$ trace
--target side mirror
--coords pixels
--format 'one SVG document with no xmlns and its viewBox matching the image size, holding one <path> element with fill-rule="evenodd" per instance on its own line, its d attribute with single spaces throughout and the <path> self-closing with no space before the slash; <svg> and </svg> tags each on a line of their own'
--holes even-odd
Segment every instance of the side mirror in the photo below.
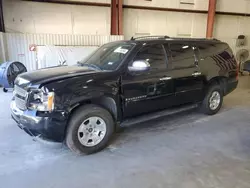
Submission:
<svg viewBox="0 0 250 188">
<path fill-rule="evenodd" d="M 147 61 L 141 60 L 137 60 L 139 61 L 134 61 L 131 66 L 128 67 L 129 71 L 132 72 L 141 72 L 148 71 L 150 69 L 150 65 Z"/>
</svg>

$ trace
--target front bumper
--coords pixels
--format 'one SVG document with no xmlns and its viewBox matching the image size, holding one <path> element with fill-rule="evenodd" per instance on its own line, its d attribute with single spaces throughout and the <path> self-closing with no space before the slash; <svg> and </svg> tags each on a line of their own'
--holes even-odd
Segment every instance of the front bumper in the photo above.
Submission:
<svg viewBox="0 0 250 188">
<path fill-rule="evenodd" d="M 35 139 L 40 139 L 57 142 L 62 142 L 64 139 L 66 124 L 67 121 L 63 114 L 64 113 L 50 113 L 45 115 L 47 116 L 37 116 L 37 111 L 33 110 L 27 110 L 23 111 L 16 107 L 15 101 L 11 101 L 11 115 L 13 119 L 17 122 L 18 126 L 31 136 L 37 138 Z"/>
</svg>

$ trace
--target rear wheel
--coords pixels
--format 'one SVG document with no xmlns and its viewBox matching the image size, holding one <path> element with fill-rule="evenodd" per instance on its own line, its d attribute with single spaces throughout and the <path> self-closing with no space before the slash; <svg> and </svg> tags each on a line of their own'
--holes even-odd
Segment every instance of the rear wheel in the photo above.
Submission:
<svg viewBox="0 0 250 188">
<path fill-rule="evenodd" d="M 203 100 L 201 108 L 203 113 L 210 115 L 213 115 L 217 113 L 221 108 L 223 101 L 223 94 L 220 86 L 216 84 L 212 85 L 211 85 L 209 89 L 204 100 Z"/>
<path fill-rule="evenodd" d="M 70 149 L 78 154 L 89 154 L 97 152 L 105 148 L 110 140 L 114 132 L 114 122 L 112 117 L 110 113 L 106 110 L 98 106 L 94 105 L 88 105 L 81 107 L 75 111 L 70 120 L 68 126 L 66 138 L 66 144 Z"/>
</svg>

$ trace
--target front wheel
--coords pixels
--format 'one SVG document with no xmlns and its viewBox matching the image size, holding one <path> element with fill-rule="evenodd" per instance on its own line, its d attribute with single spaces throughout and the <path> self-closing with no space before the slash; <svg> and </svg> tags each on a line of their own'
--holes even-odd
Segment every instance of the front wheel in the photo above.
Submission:
<svg viewBox="0 0 250 188">
<path fill-rule="evenodd" d="M 70 120 L 68 126 L 66 138 L 66 143 L 69 148 L 73 151 L 78 154 L 89 154 L 97 152 L 105 148 L 110 140 L 114 132 L 114 122 L 112 117 L 110 113 L 106 110 L 98 106 L 94 105 L 87 105 L 82 107 L 81 107 L 75 111 Z"/>
<path fill-rule="evenodd" d="M 210 86 L 206 95 L 205 99 L 203 100 L 201 108 L 202 112 L 208 115 L 213 115 L 217 113 L 221 108 L 223 101 L 223 96 L 222 91 L 219 85 L 215 84 L 215 85 Z"/>
<path fill-rule="evenodd" d="M 8 89 L 4 88 L 3 87 L 3 92 L 7 93 L 8 91 Z"/>
</svg>

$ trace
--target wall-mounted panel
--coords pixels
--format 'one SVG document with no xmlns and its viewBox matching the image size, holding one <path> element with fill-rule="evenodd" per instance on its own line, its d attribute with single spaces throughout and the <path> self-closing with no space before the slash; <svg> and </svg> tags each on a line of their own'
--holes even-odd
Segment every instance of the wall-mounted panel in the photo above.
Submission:
<svg viewBox="0 0 250 188">
<path fill-rule="evenodd" d="M 209 0 L 195 0 L 195 9 L 200 10 L 208 10 Z"/>
<path fill-rule="evenodd" d="M 192 37 L 198 38 L 202 38 L 206 37 L 206 33 L 207 21 L 207 15 L 205 14 L 193 14 L 193 22 L 192 33 Z"/>
<path fill-rule="evenodd" d="M 100 7 L 76 6 L 72 6 L 72 17 L 74 18 L 73 23 L 73 30 L 74 34 L 93 35 L 106 35 L 110 33 L 110 26 L 111 28 L 110 21 L 110 8 L 106 7 Z"/>
<path fill-rule="evenodd" d="M 71 10 L 71 6 L 63 5 L 59 4 L 39 3 L 30 3 L 28 4 L 32 4 L 32 12 L 30 16 L 33 18 L 35 30 L 35 33 L 45 33 L 66 34 L 70 34 L 73 32 L 71 27 L 72 23 Z"/>
<path fill-rule="evenodd" d="M 190 13 L 181 13 L 183 14 L 178 14 L 178 18 L 177 35 L 179 37 L 192 37 L 192 32 L 193 24 L 194 14 Z M 190 19 L 187 19 L 188 18 Z"/>
<path fill-rule="evenodd" d="M 229 12 L 246 13 L 248 4 L 249 4 L 249 0 L 217 0 L 217 5 L 216 10 L 218 11 Z"/>
<path fill-rule="evenodd" d="M 167 11 L 158 11 L 146 10 L 128 9 L 124 9 L 124 34 L 126 39 L 130 38 L 137 35 L 165 35 L 183 37 L 194 37 L 198 36 L 201 37 L 205 37 L 206 33 L 206 15 L 204 14 L 183 13 Z"/>
<path fill-rule="evenodd" d="M 195 7 L 195 0 L 180 0 L 179 3 L 179 8 L 182 9 L 194 9 Z"/>
<path fill-rule="evenodd" d="M 144 6 L 148 7 L 152 7 L 171 8 L 175 8 L 186 9 L 203 10 L 207 10 L 208 8 L 208 1 L 210 0 L 154 0 L 150 1 L 142 0 L 124 0 L 124 4 L 127 5 Z"/>
<path fill-rule="evenodd" d="M 6 32 L 25 33 L 34 33 L 36 32 L 35 29 L 34 19 L 32 15 L 32 3 L 28 2 L 22 2 L 10 0 L 4 0 L 3 3 L 3 9 L 4 17 Z"/>
<path fill-rule="evenodd" d="M 217 37 L 222 38 L 220 37 L 229 38 L 236 38 L 238 34 L 239 26 L 239 17 L 237 16 L 218 15 L 217 15 L 216 16 L 214 32 L 215 37 Z"/>
<path fill-rule="evenodd" d="M 6 30 L 7 32 L 20 33 L 39 33 L 68 34 L 109 35 L 110 33 L 110 7 L 83 6 L 85 5 L 71 5 L 48 3 L 29 2 L 21 1 L 8 0 L 4 0 L 4 14 Z"/>
<path fill-rule="evenodd" d="M 110 0 L 66 0 L 68 1 L 81 2 L 86 2 L 99 3 L 109 3 L 112 1 Z"/>
</svg>

